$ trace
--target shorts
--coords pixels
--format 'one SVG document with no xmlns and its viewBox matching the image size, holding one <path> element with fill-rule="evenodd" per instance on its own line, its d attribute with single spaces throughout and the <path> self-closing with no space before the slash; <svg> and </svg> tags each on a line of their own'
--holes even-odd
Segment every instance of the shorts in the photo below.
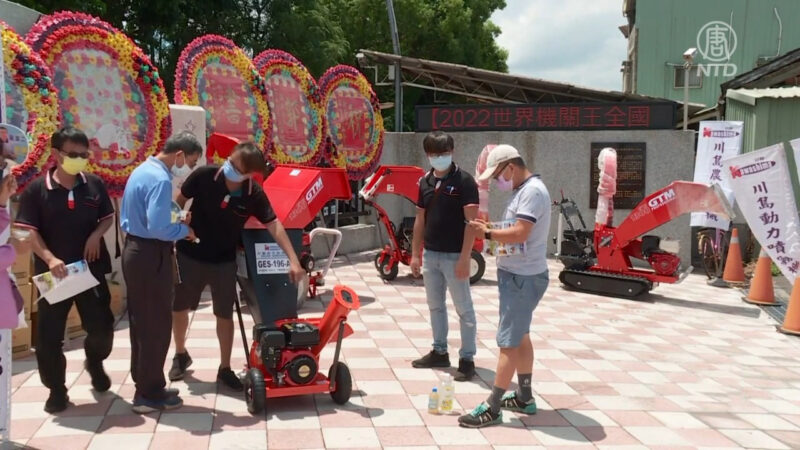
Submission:
<svg viewBox="0 0 800 450">
<path fill-rule="evenodd" d="M 515 348 L 519 346 L 523 336 L 530 332 L 533 312 L 546 291 L 549 281 L 549 276 L 547 271 L 534 275 L 518 275 L 498 268 L 497 272 L 499 289 L 499 324 L 496 337 L 498 348 Z"/>
<path fill-rule="evenodd" d="M 175 312 L 197 309 L 203 290 L 209 285 L 212 296 L 213 312 L 215 316 L 225 319 L 233 319 L 233 305 L 237 295 L 236 274 L 236 262 L 210 263 L 198 261 L 178 251 L 176 257 L 181 282 L 175 285 L 175 297 L 173 308 Z"/>
</svg>

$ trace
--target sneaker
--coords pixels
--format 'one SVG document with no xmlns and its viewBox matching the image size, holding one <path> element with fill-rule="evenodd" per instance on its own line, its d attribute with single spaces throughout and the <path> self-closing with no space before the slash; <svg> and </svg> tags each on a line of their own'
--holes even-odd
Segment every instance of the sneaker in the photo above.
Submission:
<svg viewBox="0 0 800 450">
<path fill-rule="evenodd" d="M 517 396 L 517 392 L 513 391 L 505 394 L 501 400 L 501 408 L 530 415 L 536 414 L 537 410 L 535 399 L 533 397 L 526 402 L 521 401 Z"/>
<path fill-rule="evenodd" d="M 55 390 L 51 390 L 48 398 L 46 402 L 44 407 L 44 411 L 48 413 L 57 413 L 66 410 L 69 402 L 69 398 L 66 391 Z"/>
<path fill-rule="evenodd" d="M 170 410 L 180 408 L 183 404 L 183 400 L 178 396 L 167 396 L 160 400 L 150 400 L 137 395 L 134 399 L 132 410 L 136 413 L 141 414 L 145 414 L 158 411 Z"/>
<path fill-rule="evenodd" d="M 187 367 L 190 367 L 193 361 L 188 352 L 183 353 L 174 355 L 172 366 L 168 374 L 170 381 L 175 381 L 182 380 L 186 374 Z"/>
<path fill-rule="evenodd" d="M 498 424 L 502 423 L 502 412 L 498 411 L 497 413 L 492 412 L 487 402 L 484 402 L 479 405 L 471 412 L 465 415 L 459 417 L 458 421 L 460 426 L 470 428 L 479 428 Z"/>
<path fill-rule="evenodd" d="M 230 367 L 225 368 L 219 368 L 217 376 L 217 381 L 221 382 L 230 388 L 237 391 L 243 391 L 243 384 L 240 378 L 234 373 Z"/>
<path fill-rule="evenodd" d="M 450 367 L 449 353 L 439 353 L 433 350 L 423 357 L 419 359 L 412 361 L 412 366 L 415 368 L 432 368 L 437 367 L 442 368 L 446 368 Z"/>
<path fill-rule="evenodd" d="M 90 375 L 93 388 L 100 393 L 108 391 L 111 386 L 111 381 L 104 369 L 102 362 L 90 362 L 87 360 L 84 364 L 85 368 Z"/>
<path fill-rule="evenodd" d="M 459 359 L 459 364 L 458 371 L 454 377 L 454 381 L 463 382 L 471 380 L 475 374 L 475 366 L 474 361 L 462 359 Z"/>
<path fill-rule="evenodd" d="M 165 388 L 164 391 L 165 396 L 170 397 L 174 397 L 178 396 L 180 392 L 179 389 L 175 388 Z"/>
</svg>

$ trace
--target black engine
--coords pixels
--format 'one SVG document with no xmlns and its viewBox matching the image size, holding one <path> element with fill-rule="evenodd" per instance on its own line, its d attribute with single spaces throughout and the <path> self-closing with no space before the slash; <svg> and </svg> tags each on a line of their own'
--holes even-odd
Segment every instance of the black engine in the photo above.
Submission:
<svg viewBox="0 0 800 450">
<path fill-rule="evenodd" d="M 288 383 L 294 385 L 303 385 L 312 382 L 318 373 L 318 364 L 315 355 L 311 352 L 311 348 L 317 345 L 320 339 L 318 327 L 306 322 L 299 321 L 286 323 L 279 327 L 269 327 L 262 325 L 255 325 L 253 332 L 255 341 L 259 343 L 260 357 L 266 369 L 276 380 L 278 384 Z"/>
</svg>

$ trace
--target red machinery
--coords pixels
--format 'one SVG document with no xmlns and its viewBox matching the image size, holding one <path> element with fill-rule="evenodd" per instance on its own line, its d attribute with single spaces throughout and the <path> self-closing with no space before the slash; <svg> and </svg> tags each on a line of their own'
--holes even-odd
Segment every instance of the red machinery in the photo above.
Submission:
<svg viewBox="0 0 800 450">
<path fill-rule="evenodd" d="M 248 369 L 244 381 L 246 402 L 250 413 L 257 414 L 265 409 L 266 399 L 299 395 L 329 393 L 337 404 L 344 404 L 349 400 L 352 390 L 352 381 L 349 369 L 339 358 L 343 338 L 353 334 L 353 329 L 345 322 L 349 312 L 360 307 L 358 296 L 349 288 L 337 284 L 334 288 L 334 296 L 323 317 L 319 318 L 279 320 L 272 326 L 258 324 L 253 327 L 253 342 L 247 355 Z M 319 372 L 320 352 L 330 342 L 336 343 L 333 361 L 327 376 Z"/>
<path fill-rule="evenodd" d="M 375 258 L 375 266 L 381 277 L 386 280 L 392 280 L 397 277 L 400 263 L 410 265 L 412 253 L 411 249 L 414 217 L 404 217 L 399 230 L 389 218 L 386 210 L 374 201 L 376 196 L 382 194 L 394 194 L 405 198 L 411 201 L 416 205 L 418 196 L 419 181 L 425 174 L 424 170 L 415 166 L 381 166 L 367 181 L 359 193 L 360 197 L 377 211 L 379 219 L 389 236 L 389 242 Z M 471 254 L 470 275 L 470 283 L 475 283 L 481 279 L 485 270 L 485 261 L 481 253 L 483 246 L 483 240 L 476 240 Z"/>
<path fill-rule="evenodd" d="M 682 181 L 676 181 L 643 199 L 618 227 L 596 223 L 594 231 L 587 230 L 574 201 L 562 200 L 560 208 L 567 225 L 559 253 L 559 258 L 565 266 L 559 277 L 560 281 L 569 288 L 582 291 L 626 297 L 636 297 L 649 291 L 656 283 L 675 283 L 683 280 L 692 268 L 680 273 L 680 257 L 662 249 L 660 237 L 644 234 L 684 214 L 692 212 L 710 212 L 729 217 L 734 216 L 729 205 L 717 186 L 711 187 L 704 184 Z M 649 269 L 634 268 L 630 258 L 642 259 L 650 265 Z M 573 223 L 577 215 L 581 228 Z"/>
<path fill-rule="evenodd" d="M 286 229 L 304 229 L 315 220 L 318 214 L 327 203 L 334 199 L 349 200 L 352 195 L 346 171 L 340 168 L 323 168 L 293 165 L 277 165 L 272 171 L 262 185 L 276 215 Z M 317 287 L 324 285 L 324 278 L 328 271 L 341 241 L 341 232 L 334 229 L 316 228 L 309 233 L 302 233 L 302 251 L 297 254 L 308 275 L 298 293 L 298 309 L 307 298 L 314 298 L 317 293 Z M 317 235 L 330 235 L 335 238 L 325 268 L 317 270 L 311 251 L 311 243 Z M 267 228 L 253 217 L 246 222 L 245 229 L 262 229 Z M 240 261 L 244 260 L 244 253 L 240 253 Z"/>
</svg>

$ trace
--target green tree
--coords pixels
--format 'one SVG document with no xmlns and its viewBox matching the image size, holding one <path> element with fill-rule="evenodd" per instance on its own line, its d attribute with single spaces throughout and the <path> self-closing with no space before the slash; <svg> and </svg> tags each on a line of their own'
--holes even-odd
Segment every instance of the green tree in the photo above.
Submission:
<svg viewBox="0 0 800 450">
<path fill-rule="evenodd" d="M 385 0 L 55 0 L 20 0 L 21 4 L 47 14 L 62 10 L 82 11 L 98 16 L 125 32 L 149 55 L 162 75 L 168 94 L 172 96 L 175 67 L 181 51 L 194 38 L 211 33 L 228 37 L 253 56 L 268 48 L 278 48 L 292 53 L 304 63 L 316 78 L 329 68 L 339 63 L 357 65 L 355 55 L 361 48 L 393 53 Z M 507 52 L 496 44 L 495 39 L 501 30 L 489 20 L 494 11 L 505 7 L 505 0 L 394 0 L 399 32 L 401 53 L 407 56 L 444 61 L 500 71 L 507 71 Z M 434 100 L 432 92 L 411 88 L 404 88 L 404 120 L 406 129 L 411 129 L 414 106 L 419 103 L 429 103 Z M 392 87 L 375 87 L 382 101 L 393 101 L 394 95 Z M 389 110 L 385 122 L 388 128 L 392 129 L 394 110 Z M 373 73 L 366 73 L 372 82 Z"/>
</svg>

